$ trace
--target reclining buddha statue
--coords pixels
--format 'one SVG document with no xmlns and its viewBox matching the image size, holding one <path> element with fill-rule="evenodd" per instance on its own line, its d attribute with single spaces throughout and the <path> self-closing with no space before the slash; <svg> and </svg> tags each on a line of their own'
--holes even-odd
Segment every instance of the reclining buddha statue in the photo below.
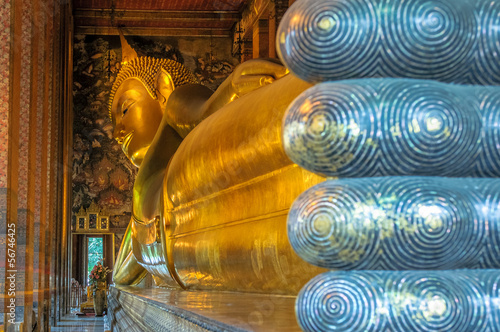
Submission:
<svg viewBox="0 0 500 332">
<path fill-rule="evenodd" d="M 127 59 L 113 88 L 111 112 L 116 127 L 115 134 L 128 157 L 140 168 L 134 185 L 133 216 L 115 268 L 114 282 L 121 284 L 135 284 L 147 269 L 158 283 L 186 288 L 298 294 L 296 308 L 299 324 L 305 331 L 498 331 L 500 312 L 500 193 L 500 129 L 499 1 L 483 0 L 297 0 L 284 16 L 277 34 L 278 51 L 287 68 L 261 59 L 242 63 L 214 94 L 202 87 L 178 64 L 143 58 Z"/>
<path fill-rule="evenodd" d="M 138 56 L 122 36 L 122 67 L 113 86 L 110 98 L 110 113 L 114 126 L 114 136 L 121 145 L 124 153 L 139 170 L 134 184 L 132 216 L 115 265 L 113 279 L 116 284 L 137 284 L 149 271 L 158 285 L 197 289 L 208 289 L 295 294 L 310 277 L 324 270 L 305 262 L 295 254 L 287 239 L 286 222 L 288 209 L 299 194 L 324 178 L 297 167 L 285 154 L 281 142 L 281 121 L 286 108 L 301 91 L 307 89 L 310 85 L 290 75 L 282 65 L 272 61 L 252 60 L 239 65 L 215 92 L 197 83 L 193 75 L 178 62 Z"/>
</svg>

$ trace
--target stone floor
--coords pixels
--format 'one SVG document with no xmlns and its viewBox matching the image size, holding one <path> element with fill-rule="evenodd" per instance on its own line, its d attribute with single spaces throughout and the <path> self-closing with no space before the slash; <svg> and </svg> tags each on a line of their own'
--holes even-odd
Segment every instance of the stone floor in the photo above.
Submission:
<svg viewBox="0 0 500 332">
<path fill-rule="evenodd" d="M 70 314 L 63 317 L 61 321 L 57 323 L 57 326 L 51 328 L 50 332 L 100 332 L 109 331 L 106 317 L 84 316 L 84 317 L 73 314 Z"/>
<path fill-rule="evenodd" d="M 151 331 L 155 332 L 170 331 L 232 331 L 245 332 L 249 331 L 260 332 L 301 332 L 295 317 L 295 297 L 269 294 L 265 294 L 172 290 L 161 288 L 146 288 L 117 286 L 111 287 L 108 299 L 108 306 L 113 312 L 108 315 L 110 325 L 118 326 L 125 331 Z"/>
</svg>

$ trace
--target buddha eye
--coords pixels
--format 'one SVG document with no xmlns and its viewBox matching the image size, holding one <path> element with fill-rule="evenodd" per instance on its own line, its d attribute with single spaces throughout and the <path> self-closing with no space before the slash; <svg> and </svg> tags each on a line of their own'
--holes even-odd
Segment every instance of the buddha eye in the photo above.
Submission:
<svg viewBox="0 0 500 332">
<path fill-rule="evenodd" d="M 122 115 L 123 117 L 135 102 L 135 100 L 131 99 L 127 99 L 122 105 Z"/>
</svg>

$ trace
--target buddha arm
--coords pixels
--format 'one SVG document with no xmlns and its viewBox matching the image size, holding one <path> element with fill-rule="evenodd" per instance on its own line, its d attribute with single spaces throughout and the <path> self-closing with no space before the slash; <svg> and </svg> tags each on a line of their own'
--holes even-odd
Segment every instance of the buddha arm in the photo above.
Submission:
<svg viewBox="0 0 500 332">
<path fill-rule="evenodd" d="M 274 80 L 282 77 L 287 73 L 286 68 L 280 64 L 266 60 L 257 59 L 248 61 L 236 67 L 234 71 L 219 87 L 214 93 L 208 88 L 198 84 L 192 84 L 181 86 L 175 89 L 170 96 L 165 108 L 165 115 L 169 124 L 184 138 L 197 125 L 204 119 L 234 100 L 258 88 L 273 82 Z"/>
<path fill-rule="evenodd" d="M 143 279 L 146 274 L 146 270 L 141 266 L 138 263 L 133 255 L 131 248 L 131 223 L 129 223 L 123 240 L 120 249 L 114 268 L 113 277 L 113 281 L 115 284 L 128 285 L 133 285 L 139 283 Z"/>
<path fill-rule="evenodd" d="M 137 238 L 138 234 L 134 234 L 136 231 L 134 227 L 134 218 L 138 220 L 142 223 L 149 223 L 154 221 L 155 216 L 159 214 L 158 206 L 164 174 L 169 160 L 177 148 L 181 141 L 180 137 L 167 123 L 164 117 L 157 133 L 142 163 L 138 174 L 134 183 L 133 198 L 133 217 L 126 231 L 114 269 L 113 280 L 116 284 L 129 285 L 133 285 L 139 283 L 147 273 L 145 268 L 139 263 L 133 252 L 132 237 Z"/>
<path fill-rule="evenodd" d="M 272 61 L 260 59 L 255 59 L 243 63 L 237 66 L 234 71 L 219 87 L 216 91 L 204 105 L 201 113 L 206 117 L 212 114 L 227 104 L 244 95 L 261 87 L 271 83 L 287 74 L 286 68 L 280 64 Z"/>
<path fill-rule="evenodd" d="M 133 215 L 142 222 L 152 221 L 159 213 L 158 207 L 159 197 L 166 168 L 171 157 L 176 151 L 182 140 L 175 130 L 169 126 L 165 116 L 164 116 L 157 133 L 142 163 L 134 183 L 133 196 Z"/>
</svg>

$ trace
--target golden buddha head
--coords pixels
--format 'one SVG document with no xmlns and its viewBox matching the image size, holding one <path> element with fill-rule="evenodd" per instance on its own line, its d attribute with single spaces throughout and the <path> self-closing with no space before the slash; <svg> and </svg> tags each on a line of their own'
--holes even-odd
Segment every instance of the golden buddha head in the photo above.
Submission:
<svg viewBox="0 0 500 332">
<path fill-rule="evenodd" d="M 117 140 L 126 156 L 135 166 L 139 167 L 160 125 L 168 98 L 175 88 L 182 85 L 197 82 L 194 76 L 181 64 L 175 61 L 166 59 L 158 59 L 144 56 L 138 57 L 136 52 L 129 46 L 124 37 L 120 35 L 122 42 L 122 65 L 111 90 L 109 101 L 110 116 L 114 126 L 113 136 Z"/>
</svg>

